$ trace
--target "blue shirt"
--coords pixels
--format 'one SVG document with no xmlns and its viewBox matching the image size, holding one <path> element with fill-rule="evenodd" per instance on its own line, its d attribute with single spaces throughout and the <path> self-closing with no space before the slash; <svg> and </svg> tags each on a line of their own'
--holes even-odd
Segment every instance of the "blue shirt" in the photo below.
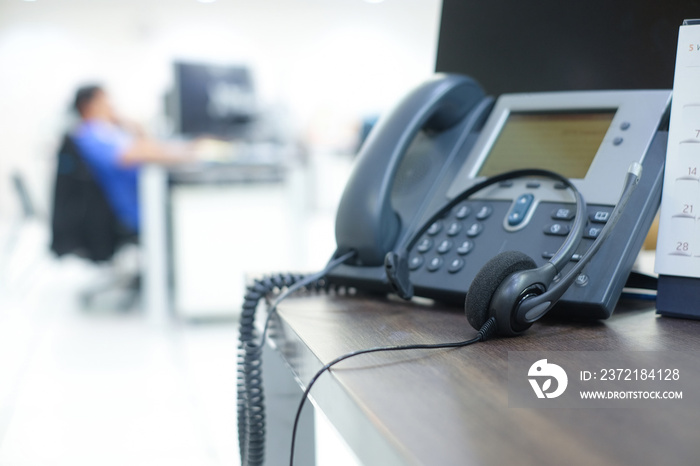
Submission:
<svg viewBox="0 0 700 466">
<path fill-rule="evenodd" d="M 138 232 L 139 228 L 138 188 L 138 167 L 126 167 L 120 164 L 119 159 L 133 142 L 132 136 L 119 127 L 104 121 L 93 120 L 82 122 L 73 134 L 73 139 L 98 182 L 104 190 L 107 199 L 119 220 L 134 232 Z"/>
</svg>

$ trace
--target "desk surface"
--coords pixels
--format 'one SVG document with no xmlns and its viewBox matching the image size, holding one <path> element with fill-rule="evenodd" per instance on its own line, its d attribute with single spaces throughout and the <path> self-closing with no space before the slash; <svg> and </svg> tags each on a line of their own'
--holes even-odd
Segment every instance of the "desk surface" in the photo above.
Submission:
<svg viewBox="0 0 700 466">
<path fill-rule="evenodd" d="M 517 338 L 489 340 L 463 349 L 397 352 L 364 355 L 344 362 L 322 377 L 312 391 L 313 403 L 322 410 L 365 464 L 482 465 L 533 464 L 601 465 L 694 464 L 700 463 L 700 407 L 695 412 L 676 408 L 561 409 L 508 408 L 508 351 L 700 350 L 700 322 L 657 317 L 650 302 L 628 302 L 620 306 L 611 319 L 603 322 L 577 323 L 548 320 L 536 324 L 526 335 Z M 355 296 L 312 296 L 289 299 L 282 304 L 271 337 L 281 353 L 303 384 L 325 363 L 346 352 L 377 346 L 458 341 L 471 338 L 475 334 L 459 309 Z"/>
</svg>

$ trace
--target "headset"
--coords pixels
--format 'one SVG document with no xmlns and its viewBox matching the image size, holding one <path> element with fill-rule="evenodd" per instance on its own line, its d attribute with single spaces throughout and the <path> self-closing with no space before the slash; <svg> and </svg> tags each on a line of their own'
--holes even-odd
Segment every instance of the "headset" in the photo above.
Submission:
<svg viewBox="0 0 700 466">
<path fill-rule="evenodd" d="M 411 238 L 395 252 L 389 252 L 385 258 L 385 272 L 394 291 L 402 298 L 410 300 L 413 295 L 413 287 L 409 279 L 408 252 L 430 226 L 434 222 L 450 211 L 455 205 L 491 185 L 515 178 L 531 176 L 545 177 L 564 184 L 572 192 L 576 205 L 575 219 L 570 233 L 553 257 L 540 267 L 536 266 L 534 260 L 520 251 L 505 251 L 492 258 L 481 268 L 470 285 L 465 298 L 465 313 L 468 321 L 475 330 L 484 330 L 483 326 L 493 318 L 495 322 L 494 332 L 484 332 L 484 339 L 495 333 L 502 336 L 513 336 L 521 334 L 550 310 L 573 283 L 587 264 L 593 258 L 620 217 L 641 177 L 642 166 L 635 162 L 628 169 L 620 198 L 602 232 L 581 258 L 565 276 L 561 277 L 562 270 L 572 258 L 583 237 L 586 221 L 586 203 L 581 193 L 569 179 L 551 171 L 539 169 L 516 170 L 497 175 L 473 186 L 456 197 L 430 218 Z"/>
</svg>

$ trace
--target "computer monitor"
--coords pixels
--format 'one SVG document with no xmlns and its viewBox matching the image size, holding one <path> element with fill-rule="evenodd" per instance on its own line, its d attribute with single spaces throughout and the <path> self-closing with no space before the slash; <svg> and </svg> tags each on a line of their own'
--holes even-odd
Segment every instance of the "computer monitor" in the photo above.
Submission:
<svg viewBox="0 0 700 466">
<path fill-rule="evenodd" d="M 589 0 L 584 2 L 553 0 L 526 2 L 519 0 L 443 0 L 442 14 L 436 65 L 436 71 L 461 73 L 475 78 L 489 94 L 567 90 L 636 89 L 672 88 L 678 32 L 684 18 L 700 18 L 700 2 L 696 0 L 641 1 L 637 0 Z"/>
<path fill-rule="evenodd" d="M 168 98 L 167 111 L 172 117 L 175 132 L 185 136 L 195 136 L 206 135 L 227 138 L 244 137 L 254 119 L 256 112 L 255 95 L 251 75 L 247 67 L 236 65 L 222 65 L 199 63 L 175 62 L 173 66 L 174 70 L 174 90 Z"/>
</svg>

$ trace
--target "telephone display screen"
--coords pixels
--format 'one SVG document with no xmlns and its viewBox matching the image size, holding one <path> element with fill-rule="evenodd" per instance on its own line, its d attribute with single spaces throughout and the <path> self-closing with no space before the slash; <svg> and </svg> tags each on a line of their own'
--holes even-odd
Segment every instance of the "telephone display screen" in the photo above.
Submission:
<svg viewBox="0 0 700 466">
<path fill-rule="evenodd" d="M 501 131 L 489 152 L 477 175 L 486 177 L 516 169 L 537 168 L 551 170 L 569 178 L 584 179 L 595 156 L 612 121 L 615 110 L 606 110 L 578 112 L 514 112 L 509 115 Z"/>
</svg>

